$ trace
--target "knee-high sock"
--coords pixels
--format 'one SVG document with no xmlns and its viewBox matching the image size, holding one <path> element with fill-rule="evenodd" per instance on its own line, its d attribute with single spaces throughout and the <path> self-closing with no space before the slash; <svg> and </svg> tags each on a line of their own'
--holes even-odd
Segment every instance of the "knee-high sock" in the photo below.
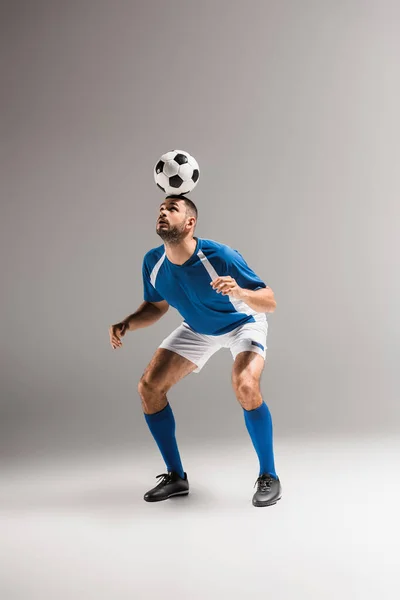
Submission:
<svg viewBox="0 0 400 600">
<path fill-rule="evenodd" d="M 246 426 L 259 459 L 260 467 L 259 475 L 268 473 L 277 479 L 274 462 L 273 443 L 273 431 L 271 415 L 267 406 L 264 401 L 257 409 L 247 411 L 244 408 L 244 417 Z"/>
<path fill-rule="evenodd" d="M 168 471 L 176 471 L 183 479 L 184 473 L 175 436 L 175 419 L 169 402 L 166 407 L 157 413 L 151 414 L 144 413 L 145 419 L 161 453 L 166 464 Z"/>
</svg>

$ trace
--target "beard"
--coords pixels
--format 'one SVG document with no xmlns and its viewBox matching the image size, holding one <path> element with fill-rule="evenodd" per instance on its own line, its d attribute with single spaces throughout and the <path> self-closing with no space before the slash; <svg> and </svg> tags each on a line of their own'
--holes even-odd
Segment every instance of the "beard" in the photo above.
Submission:
<svg viewBox="0 0 400 600">
<path fill-rule="evenodd" d="M 184 228 L 185 224 L 172 226 L 168 224 L 167 226 L 159 225 L 157 224 L 156 228 L 156 232 L 163 241 L 173 245 L 179 244 L 185 237 Z"/>
</svg>

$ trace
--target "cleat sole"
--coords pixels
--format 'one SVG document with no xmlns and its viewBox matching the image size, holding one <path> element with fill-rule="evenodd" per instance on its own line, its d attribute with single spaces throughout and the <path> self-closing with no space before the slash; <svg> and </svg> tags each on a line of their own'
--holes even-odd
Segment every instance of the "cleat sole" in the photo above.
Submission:
<svg viewBox="0 0 400 600">
<path fill-rule="evenodd" d="M 275 505 L 281 498 L 278 498 L 272 502 L 267 503 L 269 502 L 264 503 L 256 501 L 251 504 L 256 507 L 262 507 Z"/>
<path fill-rule="evenodd" d="M 175 496 L 184 496 L 189 494 L 189 491 L 180 491 L 182 492 L 178 492 L 170 494 L 168 496 L 152 498 L 145 498 L 143 499 L 147 502 L 154 502 L 163 501 Z"/>
</svg>

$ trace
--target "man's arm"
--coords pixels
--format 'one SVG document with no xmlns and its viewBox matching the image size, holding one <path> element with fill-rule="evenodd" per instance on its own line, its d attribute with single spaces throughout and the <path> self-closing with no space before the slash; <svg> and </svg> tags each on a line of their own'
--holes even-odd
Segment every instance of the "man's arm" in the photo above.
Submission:
<svg viewBox="0 0 400 600">
<path fill-rule="evenodd" d="M 270 313 L 274 312 L 277 304 L 274 297 L 274 293 L 271 288 L 267 287 L 259 289 L 255 290 L 252 290 L 241 288 L 238 297 L 242 300 L 251 308 L 256 311 L 261 313 L 266 312 Z"/>
<path fill-rule="evenodd" d="M 218 277 L 210 284 L 220 293 L 231 296 L 244 302 L 251 308 L 259 313 L 273 312 L 276 307 L 276 303 L 272 289 L 268 287 L 262 279 L 249 266 L 242 255 L 236 250 L 226 246 L 223 253 L 225 265 L 224 271 L 227 275 Z"/>
<path fill-rule="evenodd" d="M 169 309 L 169 305 L 167 301 L 163 300 L 159 302 L 152 302 L 144 301 L 139 307 L 136 312 L 130 315 L 123 320 L 127 325 L 127 329 L 130 331 L 149 326 L 158 321 Z"/>
<path fill-rule="evenodd" d="M 255 290 L 240 287 L 234 278 L 230 276 L 221 276 L 210 282 L 210 285 L 219 293 L 223 295 L 229 295 L 235 298 L 243 301 L 251 308 L 256 311 L 261 313 L 268 312 L 274 312 L 276 305 L 274 294 L 270 287 L 265 287 Z"/>
</svg>

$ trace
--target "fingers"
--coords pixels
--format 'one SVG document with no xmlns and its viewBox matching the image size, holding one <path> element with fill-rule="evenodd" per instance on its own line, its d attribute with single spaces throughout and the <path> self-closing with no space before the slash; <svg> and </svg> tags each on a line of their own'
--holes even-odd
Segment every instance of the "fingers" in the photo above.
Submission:
<svg viewBox="0 0 400 600">
<path fill-rule="evenodd" d="M 115 326 L 112 326 L 109 328 L 110 342 L 114 350 L 115 349 L 121 347 L 122 347 L 122 343 L 120 339 L 119 335 L 123 328 Z"/>
<path fill-rule="evenodd" d="M 122 343 L 120 339 L 115 336 L 111 336 L 110 341 L 113 348 L 114 349 L 121 347 L 122 347 Z"/>
<path fill-rule="evenodd" d="M 114 350 L 115 349 L 121 347 L 122 347 L 122 343 L 118 338 L 114 338 L 111 340 L 111 344 Z"/>
<path fill-rule="evenodd" d="M 234 287 L 232 284 L 221 284 L 221 285 L 215 288 L 214 288 L 217 293 L 220 293 L 225 294 L 230 292 Z"/>
<path fill-rule="evenodd" d="M 220 277 L 211 282 L 211 285 L 216 292 L 225 295 L 229 294 L 229 292 L 233 290 L 237 285 L 235 280 L 229 276 L 227 277 Z"/>
<path fill-rule="evenodd" d="M 220 289 L 218 293 L 220 293 L 223 295 L 229 295 L 229 293 L 233 290 L 235 286 L 230 285 L 226 285 L 221 288 Z"/>
<path fill-rule="evenodd" d="M 219 277 L 212 281 L 210 284 L 213 288 L 218 293 L 222 292 L 224 294 L 228 293 L 228 292 L 236 287 L 236 282 L 233 278 L 229 276 L 224 276 L 226 277 Z"/>
</svg>

